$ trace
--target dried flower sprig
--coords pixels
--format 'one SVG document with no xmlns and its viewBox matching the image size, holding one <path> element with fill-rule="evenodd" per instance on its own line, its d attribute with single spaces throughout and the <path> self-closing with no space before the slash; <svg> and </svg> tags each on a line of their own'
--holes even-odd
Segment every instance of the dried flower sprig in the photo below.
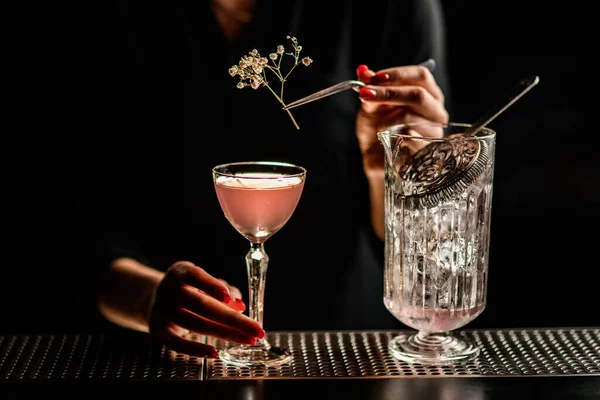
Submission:
<svg viewBox="0 0 600 400">
<path fill-rule="evenodd" d="M 304 57 L 300 60 L 300 53 L 302 49 L 296 38 L 289 35 L 285 37 L 290 40 L 293 48 L 293 52 L 286 52 L 283 45 L 278 45 L 275 53 L 271 53 L 268 58 L 262 57 L 256 49 L 250 51 L 248 55 L 241 57 L 239 64 L 232 66 L 229 70 L 229 74 L 233 77 L 238 76 L 239 80 L 236 86 L 240 89 L 247 87 L 257 89 L 262 86 L 267 87 L 280 103 L 285 107 L 286 105 L 283 98 L 284 85 L 290 75 L 300 63 L 307 67 L 314 61 L 309 57 Z M 267 70 L 271 71 L 280 81 L 280 87 L 279 94 L 274 91 L 269 84 L 266 72 Z M 292 56 L 294 60 L 294 64 L 286 74 L 281 70 L 281 63 L 284 55 Z M 290 110 L 286 110 L 290 117 L 296 128 L 300 129 Z"/>
</svg>

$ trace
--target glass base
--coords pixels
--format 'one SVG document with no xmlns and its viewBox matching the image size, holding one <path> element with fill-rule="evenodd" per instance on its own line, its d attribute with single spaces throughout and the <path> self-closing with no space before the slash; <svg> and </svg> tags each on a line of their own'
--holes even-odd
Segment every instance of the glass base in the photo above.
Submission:
<svg viewBox="0 0 600 400">
<path fill-rule="evenodd" d="M 273 366 L 285 363 L 291 362 L 292 358 L 291 352 L 283 348 L 271 346 L 267 344 L 262 345 L 248 346 L 238 345 L 224 349 L 219 352 L 219 358 L 227 364 L 244 367 Z"/>
<path fill-rule="evenodd" d="M 411 363 L 416 363 L 434 365 L 449 364 L 468 361 L 478 356 L 480 348 L 469 340 L 454 336 L 450 333 L 442 333 L 428 334 L 419 332 L 410 334 L 401 334 L 390 341 L 388 347 L 392 355 L 399 360 Z"/>
</svg>

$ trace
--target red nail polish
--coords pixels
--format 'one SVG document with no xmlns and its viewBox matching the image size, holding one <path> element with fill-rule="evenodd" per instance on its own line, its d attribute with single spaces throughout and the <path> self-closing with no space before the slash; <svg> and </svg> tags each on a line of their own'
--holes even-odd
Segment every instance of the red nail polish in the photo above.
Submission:
<svg viewBox="0 0 600 400">
<path fill-rule="evenodd" d="M 228 304 L 230 302 L 231 298 L 231 296 L 227 293 L 223 291 L 222 294 L 222 299 L 223 303 Z"/>
<path fill-rule="evenodd" d="M 252 346 L 256 344 L 256 338 L 252 337 L 253 338 L 250 338 L 248 342 L 249 342 L 250 346 L 251 344 Z"/>
<path fill-rule="evenodd" d="M 389 74 L 381 72 L 377 73 L 371 78 L 371 83 L 376 84 L 377 84 L 389 81 L 390 77 Z"/>
<path fill-rule="evenodd" d="M 237 306 L 237 307 L 243 311 L 247 308 L 246 307 L 244 303 L 241 299 L 235 299 Z"/>
<path fill-rule="evenodd" d="M 257 337 L 260 339 L 264 338 L 265 334 L 265 331 L 261 329 L 262 330 L 258 331 Z"/>
<path fill-rule="evenodd" d="M 367 71 L 368 71 L 369 68 L 366 65 L 362 64 L 358 66 L 356 72 L 359 75 Z"/>
<path fill-rule="evenodd" d="M 368 88 L 361 88 L 359 91 L 359 95 L 361 99 L 366 100 L 371 100 L 375 98 L 377 94 L 375 90 Z"/>
<path fill-rule="evenodd" d="M 219 357 L 218 352 L 216 351 L 212 351 L 210 355 L 208 356 L 211 358 L 215 358 L 215 359 Z"/>
</svg>

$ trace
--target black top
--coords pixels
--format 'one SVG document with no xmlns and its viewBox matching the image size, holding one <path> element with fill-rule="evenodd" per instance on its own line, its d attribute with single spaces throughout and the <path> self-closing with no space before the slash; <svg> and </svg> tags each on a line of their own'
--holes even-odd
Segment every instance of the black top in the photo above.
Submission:
<svg viewBox="0 0 600 400">
<path fill-rule="evenodd" d="M 265 243 L 270 260 L 265 295 L 265 327 L 270 330 L 391 328 L 402 326 L 386 310 L 382 301 L 383 244 L 373 233 L 369 219 L 368 191 L 355 134 L 355 116 L 360 104 L 356 92 L 349 91 L 291 110 L 301 129 L 297 130 L 267 88 L 239 90 L 227 69 L 254 48 L 266 57 L 281 44 L 291 50 L 287 35 L 295 36 L 303 48 L 301 55 L 314 59 L 312 65 L 295 69 L 286 85 L 284 99 L 289 102 L 342 80 L 355 79 L 355 68 L 364 62 L 373 70 L 417 63 L 433 57 L 437 62 L 436 78 L 448 97 L 441 12 L 437 1 L 371 1 L 367 9 L 377 11 L 377 18 L 358 1 L 330 1 L 327 8 L 317 2 L 260 0 L 255 18 L 242 39 L 234 47 L 225 40 L 205 1 L 143 2 L 78 2 L 70 8 L 62 3 L 42 8 L 41 84 L 31 118 L 39 136 L 21 139 L 30 144 L 29 155 L 17 168 L 33 164 L 39 169 L 15 180 L 17 196 L 12 207 L 23 212 L 8 217 L 23 234 L 13 236 L 19 268 L 9 272 L 26 280 L 34 274 L 36 296 L 45 296 L 40 305 L 52 311 L 22 325 L 3 323 L 0 330 L 41 329 L 88 329 L 83 315 L 93 315 L 92 310 L 70 319 L 68 285 L 79 285 L 76 313 L 93 303 L 94 274 L 116 256 L 129 255 L 163 271 L 176 260 L 189 260 L 240 288 L 247 299 L 245 257 L 250 245 L 224 218 L 212 185 L 211 167 L 224 162 L 250 160 L 278 160 L 302 165 L 308 170 L 304 193 L 294 214 L 285 227 Z M 22 295 L 21 281 L 11 284 L 12 291 Z M 58 276 L 72 279 L 60 287 L 56 281 Z"/>
</svg>

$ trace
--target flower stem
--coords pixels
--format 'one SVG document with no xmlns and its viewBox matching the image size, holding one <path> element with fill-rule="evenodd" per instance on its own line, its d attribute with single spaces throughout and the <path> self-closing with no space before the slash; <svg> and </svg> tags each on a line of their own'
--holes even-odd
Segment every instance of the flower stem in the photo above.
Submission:
<svg viewBox="0 0 600 400">
<path fill-rule="evenodd" d="M 295 69 L 297 67 L 298 63 L 296 62 L 293 67 L 289 70 L 287 74 L 283 77 L 282 78 L 283 81 L 287 80 L 287 79 Z"/>
<path fill-rule="evenodd" d="M 293 116 L 290 111 L 291 110 L 286 110 L 291 119 L 295 126 L 298 131 L 300 128 L 296 122 Z M 285 107 L 285 104 L 284 105 Z"/>
<path fill-rule="evenodd" d="M 269 90 L 275 97 L 283 106 L 283 107 L 287 107 L 285 103 L 279 95 L 275 92 L 273 90 L 269 85 L 265 85 Z M 286 110 L 293 123 L 297 130 L 301 129 L 300 128 L 292 114 L 290 110 Z"/>
</svg>

